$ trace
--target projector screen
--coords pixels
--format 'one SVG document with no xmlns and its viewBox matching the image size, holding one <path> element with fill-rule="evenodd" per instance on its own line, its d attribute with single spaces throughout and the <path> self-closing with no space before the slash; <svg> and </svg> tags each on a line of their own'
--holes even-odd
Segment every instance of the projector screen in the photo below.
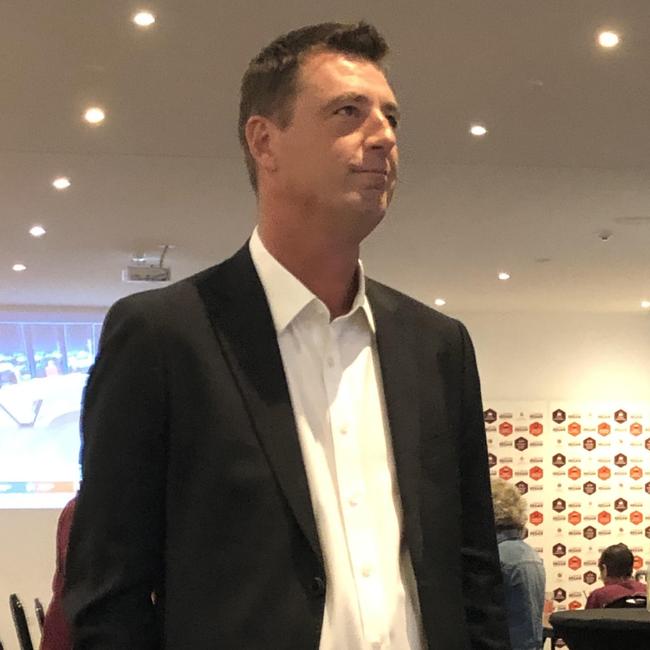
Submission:
<svg viewBox="0 0 650 650">
<path fill-rule="evenodd" d="M 103 314 L 0 312 L 0 509 L 60 508 L 76 494 L 80 478 L 79 456 L 80 442 L 79 420 L 82 395 L 88 373 L 96 354 Z"/>
</svg>

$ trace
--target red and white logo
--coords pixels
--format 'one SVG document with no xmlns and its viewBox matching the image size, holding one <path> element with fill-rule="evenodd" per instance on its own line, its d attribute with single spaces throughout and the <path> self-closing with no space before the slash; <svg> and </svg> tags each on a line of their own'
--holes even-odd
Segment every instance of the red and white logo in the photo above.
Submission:
<svg viewBox="0 0 650 650">
<path fill-rule="evenodd" d="M 580 569 L 582 567 L 582 563 L 581 559 L 577 556 L 573 556 L 569 558 L 568 563 L 569 568 L 575 571 L 576 570 Z"/>
<path fill-rule="evenodd" d="M 513 427 L 511 423 L 506 421 L 500 424 L 498 429 L 500 434 L 504 436 L 508 436 L 512 434 L 513 432 Z"/>
<path fill-rule="evenodd" d="M 499 469 L 499 475 L 501 479 L 506 480 L 506 481 L 511 479 L 513 475 L 513 471 L 511 467 L 507 466 L 504 466 Z"/>
<path fill-rule="evenodd" d="M 581 522 L 582 518 L 580 513 L 576 511 L 573 511 L 569 513 L 567 518 L 569 522 L 573 525 L 577 525 Z"/>
</svg>

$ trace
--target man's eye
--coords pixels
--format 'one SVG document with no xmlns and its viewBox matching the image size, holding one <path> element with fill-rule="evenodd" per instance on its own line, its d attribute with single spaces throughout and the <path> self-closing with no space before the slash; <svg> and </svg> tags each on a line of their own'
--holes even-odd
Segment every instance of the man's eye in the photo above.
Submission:
<svg viewBox="0 0 650 650">
<path fill-rule="evenodd" d="M 338 114 L 342 114 L 348 116 L 357 116 L 359 113 L 359 108 L 353 105 L 348 105 L 342 107 L 335 112 Z"/>
<path fill-rule="evenodd" d="M 387 120 L 393 129 L 397 128 L 399 123 L 397 117 L 393 115 L 387 115 Z"/>
</svg>

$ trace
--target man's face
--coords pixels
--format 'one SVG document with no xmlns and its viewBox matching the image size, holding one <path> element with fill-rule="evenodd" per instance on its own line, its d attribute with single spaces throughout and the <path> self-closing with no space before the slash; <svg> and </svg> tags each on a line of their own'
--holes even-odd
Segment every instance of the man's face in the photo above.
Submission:
<svg viewBox="0 0 650 650">
<path fill-rule="evenodd" d="M 310 55 L 301 66 L 297 83 L 297 92 L 291 121 L 288 127 L 276 134 L 276 186 L 284 200 L 300 209 L 307 219 L 314 219 L 314 226 L 360 241 L 380 222 L 389 204 L 396 184 L 398 158 L 396 140 L 398 113 L 395 97 L 382 71 L 373 63 L 338 53 L 323 52 Z"/>
</svg>

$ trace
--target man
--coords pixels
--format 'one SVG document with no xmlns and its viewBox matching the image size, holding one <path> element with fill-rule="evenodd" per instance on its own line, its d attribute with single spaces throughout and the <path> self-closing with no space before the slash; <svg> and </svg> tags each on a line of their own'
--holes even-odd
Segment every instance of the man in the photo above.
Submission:
<svg viewBox="0 0 650 650">
<path fill-rule="evenodd" d="M 526 505 L 518 489 L 513 485 L 501 479 L 494 479 L 491 485 L 500 562 L 504 581 L 506 606 L 512 650 L 541 650 L 543 646 L 543 616 L 545 585 L 545 570 L 539 554 L 523 540 L 526 521 Z"/>
<path fill-rule="evenodd" d="M 132 296 L 115 304 L 106 318 L 99 355 L 88 386 L 82 423 L 85 434 L 84 476 L 69 554 L 67 607 L 75 625 L 76 650 L 168 648 L 172 650 L 333 650 L 508 649 L 492 517 L 479 385 L 471 343 L 463 325 L 365 277 L 359 261 L 359 244 L 383 218 L 394 190 L 397 173 L 397 101 L 380 65 L 388 46 L 370 25 L 323 24 L 300 29 L 274 41 L 252 61 L 242 83 L 240 134 L 258 201 L 258 225 L 248 244 L 224 263 L 162 290 Z"/>
<path fill-rule="evenodd" d="M 586 609 L 605 607 L 614 601 L 629 596 L 646 596 L 646 585 L 632 578 L 633 565 L 634 561 L 633 554 L 625 544 L 620 543 L 604 549 L 599 559 L 598 564 L 604 586 L 591 592 L 586 603 Z"/>
</svg>

